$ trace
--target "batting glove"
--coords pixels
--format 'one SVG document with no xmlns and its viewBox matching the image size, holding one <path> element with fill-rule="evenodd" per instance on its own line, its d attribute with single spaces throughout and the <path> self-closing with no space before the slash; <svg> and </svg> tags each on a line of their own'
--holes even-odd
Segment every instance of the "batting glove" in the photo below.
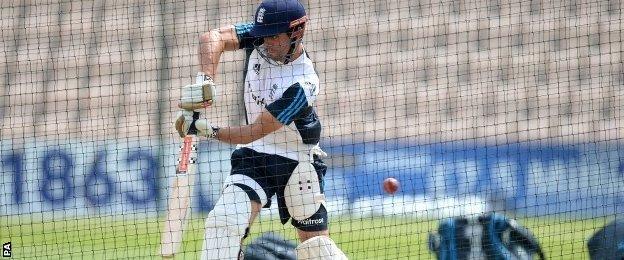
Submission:
<svg viewBox="0 0 624 260">
<path fill-rule="evenodd" d="M 189 134 L 195 134 L 199 136 L 203 136 L 209 138 L 216 138 L 219 128 L 211 125 L 207 119 L 198 119 L 199 114 L 195 111 L 195 115 L 193 111 L 187 111 L 185 110 L 178 112 L 177 117 L 175 123 L 175 128 L 179 134 L 182 138 Z"/>
<path fill-rule="evenodd" d="M 181 99 L 178 107 L 188 111 L 192 111 L 199 110 L 205 108 L 209 106 L 214 102 L 215 94 L 215 84 L 211 77 L 203 74 L 204 73 L 198 73 L 198 83 L 193 84 L 189 85 L 183 87 L 181 91 Z"/>
</svg>

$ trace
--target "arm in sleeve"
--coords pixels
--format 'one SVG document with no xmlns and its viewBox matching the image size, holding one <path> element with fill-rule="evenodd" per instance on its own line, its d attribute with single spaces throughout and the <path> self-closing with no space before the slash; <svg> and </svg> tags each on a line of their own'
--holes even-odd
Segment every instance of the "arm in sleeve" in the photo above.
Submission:
<svg viewBox="0 0 624 260">
<path fill-rule="evenodd" d="M 290 125 L 294 120 L 305 144 L 313 144 L 318 143 L 321 127 L 314 111 L 308 104 L 308 97 L 306 97 L 305 90 L 299 83 L 295 83 L 286 90 L 279 99 L 266 106 L 264 111 L 252 124 L 243 126 L 221 128 L 216 137 L 218 140 L 233 144 L 244 144 L 252 142 L 261 138 L 279 129 L 285 125 Z"/>
<path fill-rule="evenodd" d="M 263 39 L 259 38 L 252 37 L 249 33 L 252 28 L 254 24 L 253 22 L 247 22 L 245 23 L 239 23 L 234 25 L 234 27 L 239 44 L 238 48 L 241 49 L 253 49 L 254 47 L 254 43 L 259 45 L 262 44 Z"/>
<path fill-rule="evenodd" d="M 298 83 L 295 83 L 288 88 L 279 99 L 276 100 L 272 103 L 266 106 L 266 108 L 278 121 L 284 125 L 288 125 L 294 121 L 309 105 L 304 88 Z"/>
</svg>

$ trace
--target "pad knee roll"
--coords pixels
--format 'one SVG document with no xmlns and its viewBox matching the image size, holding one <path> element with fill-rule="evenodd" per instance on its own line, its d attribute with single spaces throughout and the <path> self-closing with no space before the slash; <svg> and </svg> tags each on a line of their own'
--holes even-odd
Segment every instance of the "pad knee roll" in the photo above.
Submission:
<svg viewBox="0 0 624 260">
<path fill-rule="evenodd" d="M 302 260 L 344 260 L 348 259 L 344 253 L 339 249 L 332 239 L 326 236 L 316 236 L 301 243 L 296 249 L 297 255 L 297 259 Z"/>
<path fill-rule="evenodd" d="M 251 201 L 248 195 L 241 187 L 232 184 L 225 187 L 220 198 L 206 219 L 205 226 L 205 231 L 202 252 L 200 259 L 204 260 L 225 259 L 238 259 L 240 255 L 241 243 L 246 234 L 252 212 L 251 207 Z"/>
<path fill-rule="evenodd" d="M 251 208 L 251 200 L 244 190 L 236 185 L 230 183 L 223 191 L 221 196 L 215 205 L 213 209 L 208 215 L 206 219 L 205 228 L 220 227 L 226 228 L 232 232 L 232 235 L 244 237 L 252 213 Z"/>
</svg>

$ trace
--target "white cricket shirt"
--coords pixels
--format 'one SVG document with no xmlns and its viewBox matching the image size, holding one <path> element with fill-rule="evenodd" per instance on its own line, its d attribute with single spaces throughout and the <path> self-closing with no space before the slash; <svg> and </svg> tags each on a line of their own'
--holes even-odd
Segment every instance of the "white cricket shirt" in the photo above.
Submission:
<svg viewBox="0 0 624 260">
<path fill-rule="evenodd" d="M 254 142 L 238 146 L 250 148 L 258 152 L 283 156 L 295 160 L 308 160 L 310 151 L 318 144 L 321 129 L 320 122 L 313 108 L 314 103 L 319 92 L 319 79 L 314 69 L 312 61 L 308 57 L 305 52 L 295 60 L 285 65 L 274 65 L 268 62 L 258 54 L 257 49 L 250 54 L 245 81 L 244 99 L 248 123 L 253 123 L 263 111 L 267 110 L 285 126 Z"/>
</svg>

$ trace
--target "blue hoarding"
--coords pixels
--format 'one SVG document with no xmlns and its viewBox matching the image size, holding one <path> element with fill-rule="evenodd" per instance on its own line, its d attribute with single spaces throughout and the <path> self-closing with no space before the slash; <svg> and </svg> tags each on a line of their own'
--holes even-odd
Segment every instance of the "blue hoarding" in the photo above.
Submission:
<svg viewBox="0 0 624 260">
<path fill-rule="evenodd" d="M 487 203 L 490 209 L 514 211 L 520 214 L 533 215 L 568 214 L 572 217 L 592 217 L 624 212 L 624 154 L 620 143 L 580 144 L 559 144 L 543 142 L 516 144 L 487 144 L 472 142 L 456 142 L 423 144 L 407 141 L 390 140 L 381 142 L 350 143 L 343 141 L 326 144 L 328 170 L 325 189 L 329 201 L 345 201 L 347 212 L 354 212 L 363 200 L 375 208 L 376 198 L 384 198 L 380 183 L 387 177 L 396 177 L 401 183 L 401 190 L 395 197 L 416 198 L 429 202 L 454 198 L 461 203 L 477 197 Z M 176 164 L 177 146 L 169 145 L 158 149 L 157 145 L 138 141 L 126 143 L 113 142 L 95 143 L 82 142 L 56 143 L 31 142 L 19 147 L 3 143 L 0 155 L 2 175 L 0 179 L 0 215 L 14 215 L 43 212 L 60 212 L 54 217 L 95 214 L 115 216 L 121 214 L 155 214 L 158 197 L 164 198 Z M 199 149 L 200 174 L 197 178 L 193 206 L 196 211 L 208 211 L 217 197 L 223 180 L 229 171 L 229 156 L 233 147 L 210 142 L 201 142 Z M 401 207 L 400 202 L 394 202 L 393 207 Z M 159 170 L 163 177 L 159 179 Z"/>
</svg>

